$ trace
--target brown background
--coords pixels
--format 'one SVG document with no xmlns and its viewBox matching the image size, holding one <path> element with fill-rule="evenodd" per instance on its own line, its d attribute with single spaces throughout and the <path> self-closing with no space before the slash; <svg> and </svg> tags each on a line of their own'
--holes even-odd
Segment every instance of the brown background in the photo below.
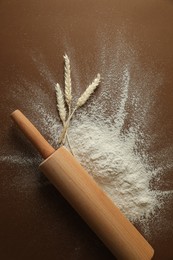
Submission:
<svg viewBox="0 0 173 260">
<path fill-rule="evenodd" d="M 59 194 L 38 171 L 37 166 L 41 160 L 33 148 L 20 134 L 15 128 L 9 118 L 10 113 L 17 108 L 21 109 L 33 122 L 37 122 L 37 113 L 32 106 L 32 94 L 40 88 L 51 99 L 47 107 L 52 114 L 56 114 L 55 102 L 53 92 L 54 83 L 58 82 L 63 83 L 63 55 L 66 51 L 72 60 L 72 67 L 76 71 L 73 75 L 73 85 L 84 87 L 96 74 L 100 64 L 109 60 L 116 45 L 117 33 L 121 32 L 129 43 L 136 51 L 141 65 L 144 69 L 153 66 L 157 74 L 162 74 L 162 82 L 157 99 L 159 117 L 157 127 L 163 129 L 160 143 L 155 143 L 152 151 L 159 149 L 164 143 L 168 143 L 171 147 L 173 143 L 173 29 L 173 1 L 169 0 L 142 0 L 82 1 L 78 0 L 68 1 L 55 0 L 31 1 L 0 0 L 0 79 L 1 97 L 0 108 L 1 136 L 0 134 L 1 157 L 22 153 L 26 157 L 30 159 L 35 158 L 35 162 L 24 165 L 0 160 L 0 259 L 6 260 L 39 259 L 45 260 L 52 259 L 115 259 L 112 255 Z M 170 201 L 162 213 L 164 218 L 169 220 L 169 227 L 164 220 L 161 226 L 165 225 L 166 234 L 161 235 L 154 221 L 150 224 L 154 234 L 149 241 L 155 249 L 155 259 L 173 260 L 173 205 Z M 173 188 L 172 169 L 163 181 L 162 179 L 161 189 L 168 190 Z M 100 73 L 103 77 L 102 85 L 106 84 L 108 79 L 106 67 L 102 66 Z M 150 132 L 156 132 L 154 124 Z M 38 103 L 41 98 L 38 91 Z M 126 58 L 126 50 L 124 49 L 124 58 Z M 46 136 L 48 132 L 42 132 Z M 100 53 L 104 54 L 101 59 Z M 136 226 L 140 229 L 140 224 Z M 113 60 L 111 66 L 114 66 Z"/>
</svg>

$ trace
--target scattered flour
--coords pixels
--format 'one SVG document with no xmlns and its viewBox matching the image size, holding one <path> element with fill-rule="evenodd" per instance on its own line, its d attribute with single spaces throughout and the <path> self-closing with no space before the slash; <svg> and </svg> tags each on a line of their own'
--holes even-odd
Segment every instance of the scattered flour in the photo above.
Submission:
<svg viewBox="0 0 173 260">
<path fill-rule="evenodd" d="M 113 69 L 111 72 L 115 77 L 116 88 L 105 75 L 111 70 L 107 65 L 107 72 L 104 65 L 104 73 L 101 87 L 97 94 L 93 96 L 86 106 L 77 112 L 71 123 L 69 134 L 71 145 L 75 155 L 81 163 L 130 220 L 134 222 L 144 220 L 144 229 L 147 228 L 147 222 L 149 218 L 155 215 L 159 208 L 162 208 L 166 200 L 173 194 L 172 190 L 162 191 L 151 185 L 155 177 L 159 182 L 159 176 L 164 174 L 166 167 L 170 170 L 172 166 L 171 158 L 169 156 L 169 149 L 166 147 L 163 148 L 167 158 L 167 167 L 162 161 L 162 156 L 157 156 L 159 160 L 158 165 L 151 162 L 152 154 L 148 153 L 148 148 L 155 137 L 147 133 L 149 127 L 154 115 L 150 116 L 149 115 L 153 108 L 159 84 L 158 78 L 153 72 L 140 69 L 140 64 L 133 62 L 133 66 L 136 67 L 137 73 L 131 77 L 131 61 L 115 65 L 115 75 Z M 40 87 L 34 86 L 35 92 L 33 92 L 33 84 L 26 81 L 21 83 L 27 90 L 27 98 L 25 100 L 25 106 L 29 113 L 36 113 L 33 119 L 35 124 L 48 139 L 50 143 L 57 147 L 57 138 L 61 127 L 55 110 L 50 110 L 50 97 Z M 24 156 L 6 155 L 0 157 L 0 162 L 6 162 L 16 164 L 30 165 L 36 162 L 38 158 L 28 159 Z M 54 89 L 54 77 L 51 81 L 46 77 L 51 77 L 50 73 L 45 76 Z M 150 84 L 154 85 L 152 88 L 152 96 L 148 91 Z M 30 99 L 28 93 L 32 93 Z M 40 99 L 38 104 L 38 95 Z M 101 67 L 99 72 L 102 73 Z M 138 76 L 140 73 L 140 80 Z M 113 58 L 117 59 L 117 56 Z"/>
<path fill-rule="evenodd" d="M 16 155 L 8 155 L 0 156 L 0 162 L 5 162 L 9 163 L 10 162 L 12 164 L 17 164 L 23 166 L 33 165 L 34 160 L 36 162 L 38 162 L 38 159 L 28 158 L 24 156 L 23 155 L 23 154 L 18 155 L 14 154 Z"/>
</svg>

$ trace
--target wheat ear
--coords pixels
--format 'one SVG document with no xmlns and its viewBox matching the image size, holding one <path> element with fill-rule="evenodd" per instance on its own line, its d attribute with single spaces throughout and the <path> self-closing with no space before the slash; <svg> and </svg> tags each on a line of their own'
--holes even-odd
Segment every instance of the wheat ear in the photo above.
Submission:
<svg viewBox="0 0 173 260">
<path fill-rule="evenodd" d="M 64 126 L 66 119 L 66 113 L 67 115 L 65 106 L 64 97 L 62 91 L 59 84 L 57 83 L 55 87 L 56 93 L 57 104 L 57 108 L 59 113 L 60 118 Z"/>
<path fill-rule="evenodd" d="M 95 90 L 99 84 L 100 82 L 100 74 L 97 74 L 97 76 L 93 81 L 87 88 L 84 92 L 80 97 L 77 102 L 76 106 L 76 110 L 79 107 L 83 106 L 89 98 L 91 95 Z"/>
<path fill-rule="evenodd" d="M 71 80 L 71 74 L 70 61 L 66 53 L 64 56 L 65 67 L 64 65 L 65 74 L 64 72 L 65 84 L 65 99 L 68 106 L 69 112 L 70 115 L 71 111 L 71 105 L 72 95 Z"/>
<path fill-rule="evenodd" d="M 64 64 L 65 62 L 64 71 L 65 87 L 65 100 L 67 104 L 68 108 L 68 116 L 70 116 L 71 112 L 71 104 L 72 96 L 71 79 L 71 73 L 70 62 L 69 58 L 66 53 L 63 57 L 64 57 Z M 64 135 L 66 135 L 69 124 L 67 124 L 64 120 L 63 125 L 63 129 L 58 141 L 60 145 L 61 144 L 65 144 L 61 142 L 64 138 Z M 66 137 L 65 138 L 66 140 Z M 65 140 L 64 141 L 65 143 Z"/>
</svg>

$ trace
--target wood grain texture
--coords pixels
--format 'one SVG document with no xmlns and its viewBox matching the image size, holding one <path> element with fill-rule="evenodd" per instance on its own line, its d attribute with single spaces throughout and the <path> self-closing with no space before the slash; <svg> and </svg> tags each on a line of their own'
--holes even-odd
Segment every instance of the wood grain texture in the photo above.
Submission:
<svg viewBox="0 0 173 260">
<path fill-rule="evenodd" d="M 43 162 L 40 166 L 41 171 L 44 173 L 51 182 L 60 192 L 64 197 L 80 215 L 98 236 L 118 259 L 133 260 L 147 260 L 152 258 L 154 252 L 152 248 L 139 232 L 137 230 L 126 218 L 96 183 L 94 180 L 68 151 L 65 147 L 60 147 L 56 152 Z"/>
</svg>

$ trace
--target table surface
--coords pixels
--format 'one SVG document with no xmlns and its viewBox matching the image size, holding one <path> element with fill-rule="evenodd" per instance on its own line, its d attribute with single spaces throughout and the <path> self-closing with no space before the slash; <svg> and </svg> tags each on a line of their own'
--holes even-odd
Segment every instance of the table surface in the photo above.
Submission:
<svg viewBox="0 0 173 260">
<path fill-rule="evenodd" d="M 124 0 L 66 1 L 56 0 L 44 1 L 32 0 L 28 1 L 2 0 L 0 4 L 0 87 L 1 91 L 0 114 L 1 121 L 0 134 L 0 203 L 1 207 L 0 224 L 0 259 L 6 260 L 39 259 L 45 260 L 52 259 L 94 259 L 115 259 L 108 250 L 55 189 L 38 170 L 38 165 L 41 159 L 29 142 L 22 136 L 11 121 L 9 115 L 17 108 L 22 110 L 37 126 L 41 130 L 42 126 L 41 109 L 48 110 L 55 118 L 57 114 L 54 92 L 54 85 L 58 81 L 63 85 L 63 54 L 67 52 L 71 60 L 73 71 L 72 82 L 76 89 L 83 88 L 99 71 L 103 77 L 101 85 L 112 84 L 115 76 L 109 69 L 114 68 L 115 64 L 115 53 L 120 52 L 121 59 L 119 59 L 120 67 L 123 62 L 131 59 L 133 75 L 140 75 L 141 69 L 144 73 L 142 79 L 149 91 L 157 89 L 157 95 L 153 104 L 154 108 L 151 112 L 158 118 L 149 125 L 147 134 L 156 137 L 149 150 L 149 154 L 162 154 L 160 160 L 165 166 L 165 173 L 160 178 L 160 189 L 164 191 L 173 191 L 173 166 L 166 167 L 169 159 L 173 154 L 173 12 L 173 1 L 169 0 Z M 160 223 L 153 216 L 153 221 L 150 225 L 152 236 L 147 238 L 155 250 L 154 260 L 173 260 L 173 200 L 169 198 L 162 209 Z M 43 134 L 53 145 L 56 141 L 49 135 L 49 127 L 42 129 Z M 169 148 L 169 155 L 165 157 L 164 150 L 165 146 Z M 152 70 L 152 77 L 148 80 L 148 76 Z M 141 231 L 140 222 L 136 227 Z M 143 103 L 147 103 L 146 95 Z"/>
</svg>

